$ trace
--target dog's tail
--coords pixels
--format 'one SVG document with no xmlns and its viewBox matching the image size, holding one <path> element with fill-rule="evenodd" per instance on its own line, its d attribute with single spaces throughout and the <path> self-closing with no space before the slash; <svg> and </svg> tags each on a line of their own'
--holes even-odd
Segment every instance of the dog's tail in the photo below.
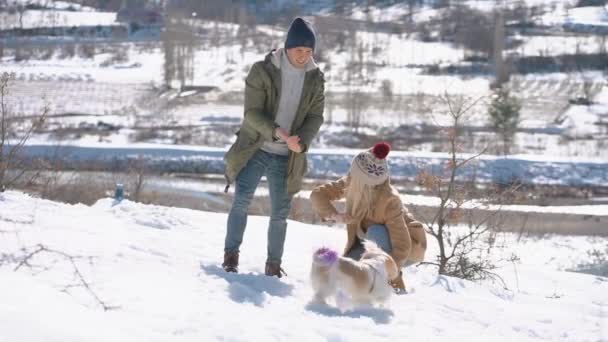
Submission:
<svg viewBox="0 0 608 342">
<path fill-rule="evenodd" d="M 326 247 L 322 247 L 322 248 L 317 249 L 313 255 L 313 262 L 326 267 L 332 266 L 338 259 L 338 254 L 337 252 Z"/>
<path fill-rule="evenodd" d="M 368 252 L 383 252 L 381 248 L 373 241 L 368 239 L 366 239 L 362 241 L 362 245 L 364 246 L 364 250 Z"/>
</svg>

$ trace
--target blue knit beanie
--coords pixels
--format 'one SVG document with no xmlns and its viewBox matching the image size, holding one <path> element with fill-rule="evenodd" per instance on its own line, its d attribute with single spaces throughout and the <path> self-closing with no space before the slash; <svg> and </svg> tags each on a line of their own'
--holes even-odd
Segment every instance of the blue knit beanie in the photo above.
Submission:
<svg viewBox="0 0 608 342">
<path fill-rule="evenodd" d="M 294 19 L 290 26 L 285 43 L 285 49 L 293 48 L 298 47 L 307 47 L 315 50 L 316 39 L 314 30 L 311 24 L 303 19 L 299 17 Z"/>
</svg>

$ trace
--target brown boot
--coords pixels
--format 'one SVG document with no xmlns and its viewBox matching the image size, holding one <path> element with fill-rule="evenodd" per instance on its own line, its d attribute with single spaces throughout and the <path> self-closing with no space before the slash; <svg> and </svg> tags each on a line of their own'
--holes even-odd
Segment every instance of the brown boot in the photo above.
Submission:
<svg viewBox="0 0 608 342">
<path fill-rule="evenodd" d="M 407 292 L 403 279 L 403 275 L 401 271 L 400 271 L 398 276 L 394 279 L 390 281 L 390 285 L 394 288 L 396 294 L 406 294 Z"/>
<path fill-rule="evenodd" d="M 238 273 L 239 253 L 238 251 L 234 251 L 232 252 L 225 252 L 224 255 L 224 261 L 222 265 L 223 269 L 227 272 L 231 272 Z"/>
<path fill-rule="evenodd" d="M 265 268 L 265 275 L 270 276 L 276 276 L 281 279 L 282 275 L 287 275 L 285 271 L 280 267 L 280 263 L 271 262 L 267 262 Z"/>
</svg>

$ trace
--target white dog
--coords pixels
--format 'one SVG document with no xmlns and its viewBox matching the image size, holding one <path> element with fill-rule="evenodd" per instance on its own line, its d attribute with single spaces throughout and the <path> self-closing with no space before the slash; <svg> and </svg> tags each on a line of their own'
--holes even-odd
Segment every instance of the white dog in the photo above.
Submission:
<svg viewBox="0 0 608 342">
<path fill-rule="evenodd" d="M 389 280 L 396 278 L 399 271 L 394 259 L 372 242 L 366 241 L 364 245 L 365 251 L 359 261 L 345 257 L 339 256 L 337 252 L 327 248 L 320 248 L 314 253 L 310 276 L 316 302 L 325 303 L 327 298 L 333 296 L 338 307 L 343 311 L 355 305 L 365 305 L 382 304 L 386 302 L 394 292 L 393 288 L 389 285 Z"/>
</svg>

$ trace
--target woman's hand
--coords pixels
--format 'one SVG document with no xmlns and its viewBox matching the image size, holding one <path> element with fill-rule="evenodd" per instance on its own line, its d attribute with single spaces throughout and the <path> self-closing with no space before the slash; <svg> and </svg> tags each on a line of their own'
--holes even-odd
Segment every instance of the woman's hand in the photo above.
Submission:
<svg viewBox="0 0 608 342">
<path fill-rule="evenodd" d="M 346 224 L 350 223 L 353 219 L 349 214 L 345 213 L 337 213 L 332 215 L 326 220 L 330 221 L 334 221 L 333 222 Z"/>
</svg>

